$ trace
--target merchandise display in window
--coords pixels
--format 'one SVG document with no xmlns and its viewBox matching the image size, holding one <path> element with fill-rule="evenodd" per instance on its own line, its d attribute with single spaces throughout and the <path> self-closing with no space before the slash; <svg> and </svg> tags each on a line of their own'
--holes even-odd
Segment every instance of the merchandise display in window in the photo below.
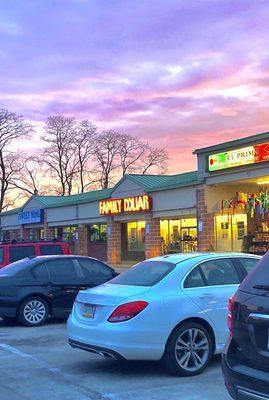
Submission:
<svg viewBox="0 0 269 400">
<path fill-rule="evenodd" d="M 169 220 L 162 220 L 160 224 L 162 243 L 162 254 L 168 254 L 180 252 L 193 252 L 197 251 L 197 222 L 196 218 L 185 218 L 187 219 Z"/>
<path fill-rule="evenodd" d="M 89 228 L 89 239 L 91 243 L 106 243 L 107 241 L 107 225 L 105 224 L 91 224 Z"/>
</svg>

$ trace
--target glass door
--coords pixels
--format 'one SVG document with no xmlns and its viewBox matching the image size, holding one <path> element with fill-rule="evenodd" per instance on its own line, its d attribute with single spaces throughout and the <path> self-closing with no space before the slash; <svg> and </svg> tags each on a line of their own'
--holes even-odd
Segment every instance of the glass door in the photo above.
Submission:
<svg viewBox="0 0 269 400">
<path fill-rule="evenodd" d="M 245 214 L 235 214 L 232 218 L 232 247 L 233 251 L 240 252 L 242 251 L 243 238 L 247 235 L 247 215 Z"/>
<path fill-rule="evenodd" d="M 131 222 L 127 224 L 127 232 L 128 242 L 127 247 L 128 245 L 128 251 L 145 251 L 145 222 L 143 221 L 137 221 L 135 222 Z"/>
<path fill-rule="evenodd" d="M 132 221 L 134 222 L 122 223 L 122 255 L 123 259 L 128 260 L 143 260 L 145 257 L 145 221 Z"/>
<path fill-rule="evenodd" d="M 226 215 L 216 216 L 215 220 L 216 234 L 216 250 L 219 251 L 227 252 L 231 251 L 240 252 L 242 251 L 243 238 L 247 233 L 247 214 L 235 214 L 233 215 Z"/>
</svg>

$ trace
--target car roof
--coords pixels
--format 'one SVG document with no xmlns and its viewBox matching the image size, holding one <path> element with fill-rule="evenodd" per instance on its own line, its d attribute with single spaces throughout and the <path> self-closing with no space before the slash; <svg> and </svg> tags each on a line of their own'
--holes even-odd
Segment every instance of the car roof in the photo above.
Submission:
<svg viewBox="0 0 269 400">
<path fill-rule="evenodd" d="M 0 247 L 7 246 L 15 246 L 34 245 L 68 245 L 68 243 L 63 241 L 52 241 L 54 240 L 48 241 L 41 241 L 43 240 L 37 241 L 16 241 L 16 240 L 14 241 L 0 242 Z"/>
<path fill-rule="evenodd" d="M 198 253 L 178 253 L 166 255 L 161 256 L 150 259 L 150 260 L 159 261 L 163 261 L 170 262 L 176 264 L 183 261 L 193 259 L 197 259 L 197 261 L 200 261 L 204 259 L 215 258 L 237 257 L 244 257 L 261 258 L 260 256 L 247 253 L 237 252 L 200 252 L 202 253 L 196 252 Z"/>
<path fill-rule="evenodd" d="M 58 254 L 60 255 L 44 255 L 29 257 L 30 259 L 39 260 L 45 260 L 56 259 L 61 258 L 59 259 L 66 258 L 84 258 L 96 260 L 96 258 L 91 257 L 87 256 L 77 255 L 67 254 L 69 255 L 62 254 Z"/>
</svg>

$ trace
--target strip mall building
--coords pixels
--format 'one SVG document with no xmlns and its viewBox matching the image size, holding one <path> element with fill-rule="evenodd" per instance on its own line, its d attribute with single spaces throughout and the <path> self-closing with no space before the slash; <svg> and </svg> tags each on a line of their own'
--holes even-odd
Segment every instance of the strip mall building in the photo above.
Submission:
<svg viewBox="0 0 269 400">
<path fill-rule="evenodd" d="M 195 150 L 198 166 L 198 171 L 174 175 L 143 175 L 127 174 L 111 189 L 100 190 L 66 197 L 50 196 L 34 196 L 21 207 L 1 214 L 1 228 L 4 239 L 36 240 L 56 238 L 69 241 L 75 253 L 87 255 L 107 260 L 111 266 L 173 252 L 206 251 L 247 251 L 262 254 L 269 246 L 269 187 L 269 133 L 263 133 L 241 139 Z"/>
</svg>

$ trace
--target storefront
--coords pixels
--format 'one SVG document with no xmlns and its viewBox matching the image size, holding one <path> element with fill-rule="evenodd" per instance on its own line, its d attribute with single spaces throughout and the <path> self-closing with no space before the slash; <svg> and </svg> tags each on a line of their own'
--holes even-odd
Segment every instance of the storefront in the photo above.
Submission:
<svg viewBox="0 0 269 400">
<path fill-rule="evenodd" d="M 206 215 L 202 209 L 200 220 L 200 226 L 207 224 L 207 235 L 211 240 L 211 248 L 218 251 L 240 251 L 263 254 L 269 249 L 269 132 L 194 151 L 198 158 L 198 172 L 204 181 L 203 188 L 203 196 Z M 206 241 L 206 236 L 203 228 L 200 235 L 200 248 Z"/>
<path fill-rule="evenodd" d="M 263 254 L 269 247 L 269 132 L 241 139 L 196 150 L 198 165 L 198 171 L 173 175 L 145 175 L 127 174 L 112 188 L 64 197 L 54 196 L 33 196 L 22 208 L 1 214 L 1 228 L 5 239 L 30 240 L 50 240 L 55 238 L 69 242 L 74 253 L 88 255 L 105 260 L 112 265 L 139 260 L 163 254 L 169 254 L 178 252 L 213 251 L 242 251 Z"/>
</svg>

